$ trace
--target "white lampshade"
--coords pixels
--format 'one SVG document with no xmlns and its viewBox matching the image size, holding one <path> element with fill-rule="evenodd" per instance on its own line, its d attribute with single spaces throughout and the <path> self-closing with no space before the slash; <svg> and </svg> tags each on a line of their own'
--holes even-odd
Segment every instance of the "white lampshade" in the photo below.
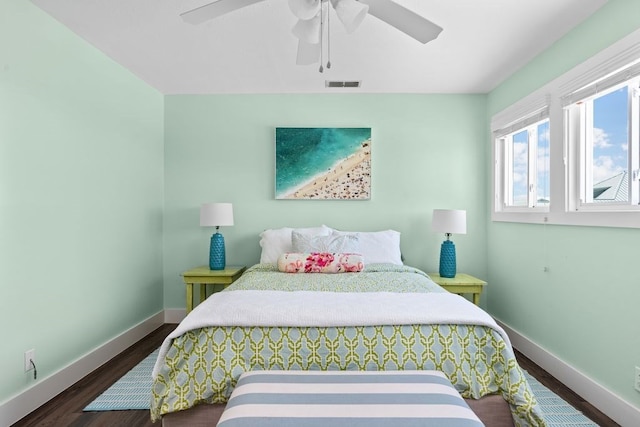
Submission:
<svg viewBox="0 0 640 427">
<path fill-rule="evenodd" d="M 317 15 L 321 7 L 321 0 L 289 0 L 289 7 L 293 14 L 297 17 L 302 20 L 308 20 L 312 18 Z"/>
<path fill-rule="evenodd" d="M 432 221 L 432 231 L 437 232 L 451 234 L 466 234 L 466 210 L 456 210 L 434 209 Z"/>
<path fill-rule="evenodd" d="M 338 17 L 345 27 L 347 33 L 351 33 L 356 30 L 368 13 L 369 6 L 355 0 L 330 0 Z"/>
<path fill-rule="evenodd" d="M 234 225 L 233 212 L 233 208 L 231 203 L 206 203 L 201 205 L 200 216 L 200 226 L 230 226 Z"/>
</svg>

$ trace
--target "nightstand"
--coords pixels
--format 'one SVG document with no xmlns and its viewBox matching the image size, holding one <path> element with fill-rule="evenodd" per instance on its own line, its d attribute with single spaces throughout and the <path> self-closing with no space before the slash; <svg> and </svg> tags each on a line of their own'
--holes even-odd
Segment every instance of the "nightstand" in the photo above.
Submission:
<svg viewBox="0 0 640 427">
<path fill-rule="evenodd" d="M 479 305 L 480 297 L 484 287 L 487 283 L 477 278 L 467 274 L 459 273 L 453 278 L 446 278 L 442 277 L 437 273 L 428 273 L 429 277 L 436 283 L 449 292 L 461 295 L 462 294 L 468 293 L 472 294 L 474 304 Z"/>
<path fill-rule="evenodd" d="M 231 284 L 239 278 L 245 270 L 246 266 L 228 266 L 223 270 L 212 270 L 207 266 L 201 266 L 182 273 L 183 279 L 186 286 L 186 312 L 189 313 L 193 308 L 193 284 L 199 285 L 200 303 L 206 298 L 206 285 L 221 285 L 225 287 Z"/>
</svg>

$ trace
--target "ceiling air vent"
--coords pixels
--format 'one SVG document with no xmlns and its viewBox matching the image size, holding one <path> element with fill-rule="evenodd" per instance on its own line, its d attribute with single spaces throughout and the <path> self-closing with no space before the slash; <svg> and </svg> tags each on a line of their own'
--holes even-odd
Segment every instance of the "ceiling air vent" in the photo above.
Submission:
<svg viewBox="0 0 640 427">
<path fill-rule="evenodd" d="M 325 87 L 334 88 L 359 88 L 361 85 L 361 81 L 330 81 L 326 80 L 325 83 Z"/>
</svg>

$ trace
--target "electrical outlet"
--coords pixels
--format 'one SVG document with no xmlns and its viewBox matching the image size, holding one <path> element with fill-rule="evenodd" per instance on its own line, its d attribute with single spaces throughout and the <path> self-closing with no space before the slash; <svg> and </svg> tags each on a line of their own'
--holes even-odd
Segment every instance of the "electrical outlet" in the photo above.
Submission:
<svg viewBox="0 0 640 427">
<path fill-rule="evenodd" d="M 33 349 L 25 351 L 24 356 L 24 371 L 27 372 L 33 369 L 34 367 L 31 362 L 32 360 L 35 365 L 35 351 L 36 350 Z"/>
<path fill-rule="evenodd" d="M 640 392 L 640 367 L 636 366 L 635 369 L 635 375 L 634 386 L 636 390 L 636 391 Z"/>
</svg>

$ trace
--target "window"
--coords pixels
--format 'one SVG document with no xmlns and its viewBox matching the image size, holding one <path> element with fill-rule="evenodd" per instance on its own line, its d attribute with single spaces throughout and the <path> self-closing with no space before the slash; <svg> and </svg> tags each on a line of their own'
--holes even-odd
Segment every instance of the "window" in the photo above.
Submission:
<svg viewBox="0 0 640 427">
<path fill-rule="evenodd" d="M 550 157 L 549 144 L 549 131 L 550 125 L 548 108 L 544 106 L 526 116 L 518 118 L 515 122 L 494 131 L 495 141 L 495 160 L 496 168 L 495 172 L 496 211 L 527 211 L 546 210 L 550 203 L 550 196 L 549 161 Z"/>
<path fill-rule="evenodd" d="M 492 220 L 498 221 L 571 225 L 640 228 L 640 30 L 638 30 L 493 116 L 491 120 L 491 139 L 493 147 L 493 199 Z"/>
<path fill-rule="evenodd" d="M 517 207 L 532 208 L 544 206 L 548 206 L 550 201 L 549 190 L 549 119 L 544 120 L 498 138 L 499 152 L 503 153 L 502 164 L 504 168 L 503 188 L 503 208 Z"/>
<path fill-rule="evenodd" d="M 634 210 L 639 209 L 640 195 L 640 187 L 638 179 L 640 163 L 640 138 L 638 130 L 640 126 L 640 77 L 627 78 L 632 73 L 633 67 L 628 67 L 619 72 L 571 95 L 566 103 L 565 110 L 565 120 L 567 144 L 571 154 L 569 159 L 572 172 L 577 178 L 569 192 L 568 207 L 575 211 L 601 211 Z"/>
</svg>

